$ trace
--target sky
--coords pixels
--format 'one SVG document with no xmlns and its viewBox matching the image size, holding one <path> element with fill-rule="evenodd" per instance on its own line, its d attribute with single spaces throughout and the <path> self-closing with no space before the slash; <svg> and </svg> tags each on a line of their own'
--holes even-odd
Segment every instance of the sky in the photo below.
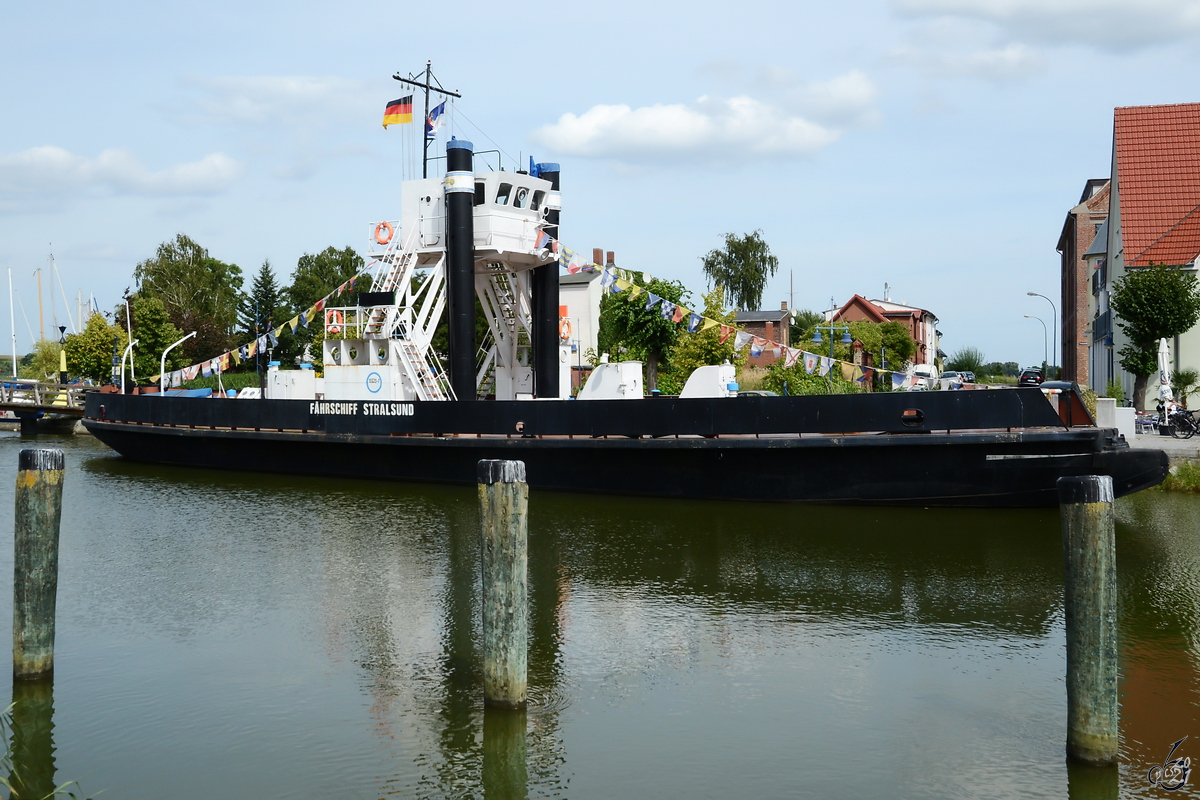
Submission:
<svg viewBox="0 0 1200 800">
<path fill-rule="evenodd" d="M 1055 312 L 1035 291 L 1059 303 L 1057 239 L 1088 178 L 1109 176 L 1113 107 L 1200 101 L 1200 0 L 846 0 L 842 2 L 697 2 L 453 3 L 139 3 L 15 4 L 7 8 L 0 32 L 0 267 L 13 272 L 18 352 L 25 352 L 39 329 L 36 269 L 42 267 L 45 325 L 73 323 L 78 292 L 110 311 L 158 244 L 182 232 L 251 277 L 266 260 L 285 285 L 300 256 L 332 246 L 365 252 L 373 221 L 399 218 L 400 181 L 414 174 L 419 124 L 381 128 L 384 104 L 411 92 L 391 77 L 431 68 L 443 87 L 459 91 L 435 148 L 442 155 L 448 134 L 473 141 L 476 151 L 500 149 L 507 170 L 534 158 L 562 165 L 562 241 L 576 251 L 613 250 L 619 266 L 682 282 L 697 300 L 707 288 L 700 260 L 729 234 L 760 230 L 780 263 L 762 304 L 824 310 L 857 294 L 920 306 L 937 315 L 946 353 L 976 347 L 990 360 L 1040 363 L 1047 343 L 1039 316 L 1053 333 Z M 9 338 L 8 305 L 0 302 L 0 343 Z M 47 270 L 52 252 L 62 289 Z"/>
</svg>

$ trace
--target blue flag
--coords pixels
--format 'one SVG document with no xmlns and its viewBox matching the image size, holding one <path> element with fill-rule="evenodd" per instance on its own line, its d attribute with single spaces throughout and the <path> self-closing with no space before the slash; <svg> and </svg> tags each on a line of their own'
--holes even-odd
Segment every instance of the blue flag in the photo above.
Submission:
<svg viewBox="0 0 1200 800">
<path fill-rule="evenodd" d="M 687 329 L 688 333 L 695 333 L 703 319 L 701 316 L 693 312 L 689 318 Z"/>
<path fill-rule="evenodd" d="M 444 101 L 431 110 L 426 122 L 426 137 L 433 137 L 442 124 L 441 118 L 444 114 L 445 108 L 445 101 Z"/>
<path fill-rule="evenodd" d="M 648 297 L 645 308 L 646 312 L 651 310 L 663 299 L 651 292 L 647 292 Z"/>
</svg>

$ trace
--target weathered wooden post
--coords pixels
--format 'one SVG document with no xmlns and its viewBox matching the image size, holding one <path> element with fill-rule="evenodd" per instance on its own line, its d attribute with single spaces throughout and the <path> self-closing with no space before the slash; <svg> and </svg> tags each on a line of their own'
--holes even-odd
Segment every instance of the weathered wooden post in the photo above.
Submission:
<svg viewBox="0 0 1200 800">
<path fill-rule="evenodd" d="M 1061 477 L 1057 482 L 1061 512 L 1065 568 L 1064 601 L 1066 630 L 1067 758 L 1093 764 L 1114 764 L 1118 756 L 1117 637 L 1117 598 L 1112 478 L 1108 476 Z"/>
<path fill-rule="evenodd" d="M 522 709 L 526 706 L 527 680 L 527 520 L 528 488 L 525 482 L 525 467 L 522 461 L 482 460 L 478 464 L 478 476 L 482 534 L 482 587 L 484 688 L 485 704 L 501 708 Z"/>
<path fill-rule="evenodd" d="M 13 638 L 13 679 L 36 679 L 52 675 L 53 666 L 59 537 L 65 456 L 59 449 L 28 449 L 20 451 L 15 496 Z"/>
</svg>

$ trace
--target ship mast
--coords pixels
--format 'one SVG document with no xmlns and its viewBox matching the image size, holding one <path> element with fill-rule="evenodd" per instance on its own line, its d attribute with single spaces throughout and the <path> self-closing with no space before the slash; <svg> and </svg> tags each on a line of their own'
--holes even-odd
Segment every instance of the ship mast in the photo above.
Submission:
<svg viewBox="0 0 1200 800">
<path fill-rule="evenodd" d="M 428 130 L 428 124 L 430 109 L 429 99 L 431 91 L 456 98 L 462 98 L 460 93 L 444 89 L 431 71 L 431 60 L 429 60 L 424 71 L 424 82 L 420 81 L 421 73 L 414 74 L 410 73 L 408 77 L 402 77 L 398 72 L 392 77 L 396 80 L 424 90 L 423 152 L 422 165 L 422 178 L 427 178 L 428 149 L 431 139 Z"/>
</svg>

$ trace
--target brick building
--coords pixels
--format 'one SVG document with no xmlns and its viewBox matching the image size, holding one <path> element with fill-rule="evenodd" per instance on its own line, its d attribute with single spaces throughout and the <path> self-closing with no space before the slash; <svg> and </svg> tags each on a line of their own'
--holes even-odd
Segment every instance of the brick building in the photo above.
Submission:
<svg viewBox="0 0 1200 800">
<path fill-rule="evenodd" d="M 1087 180 L 1078 204 L 1068 212 L 1057 246 L 1060 257 L 1060 272 L 1061 292 L 1060 296 L 1061 322 L 1059 337 L 1061 344 L 1060 360 L 1063 379 L 1086 385 L 1089 381 L 1089 361 L 1088 357 L 1090 322 L 1088 311 L 1089 296 L 1093 293 L 1093 271 L 1085 257 L 1109 213 L 1110 183 L 1107 177 Z"/>
</svg>

